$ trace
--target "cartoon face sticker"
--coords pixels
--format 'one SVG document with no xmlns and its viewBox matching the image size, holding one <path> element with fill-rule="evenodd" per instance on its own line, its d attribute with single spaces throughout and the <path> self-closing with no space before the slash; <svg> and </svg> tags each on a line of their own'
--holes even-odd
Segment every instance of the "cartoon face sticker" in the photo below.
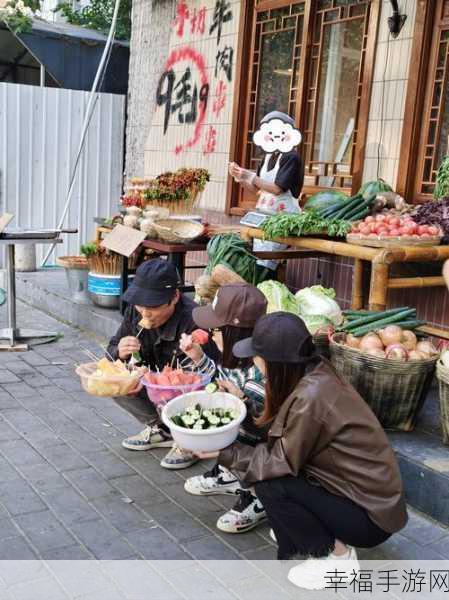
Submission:
<svg viewBox="0 0 449 600">
<path fill-rule="evenodd" d="M 275 117 L 267 121 L 263 120 L 259 129 L 254 133 L 253 138 L 254 143 L 259 146 L 267 153 L 272 153 L 276 151 L 283 153 L 291 151 L 295 146 L 299 145 L 302 139 L 301 132 L 291 124 L 280 118 Z"/>
</svg>

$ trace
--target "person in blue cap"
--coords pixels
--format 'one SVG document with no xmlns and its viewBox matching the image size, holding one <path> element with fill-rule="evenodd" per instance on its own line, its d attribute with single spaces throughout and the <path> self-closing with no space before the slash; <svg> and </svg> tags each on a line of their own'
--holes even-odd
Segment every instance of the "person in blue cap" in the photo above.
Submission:
<svg viewBox="0 0 449 600">
<path fill-rule="evenodd" d="M 139 353 L 139 361 L 153 371 L 160 370 L 178 360 L 186 358 L 179 348 L 179 344 L 182 334 L 191 334 L 197 327 L 192 317 L 192 310 L 197 306 L 194 301 L 180 292 L 181 281 L 177 270 L 173 264 L 161 259 L 154 259 L 143 263 L 137 270 L 134 280 L 123 296 L 123 300 L 129 304 L 120 327 L 109 343 L 107 351 L 112 358 L 128 361 L 134 353 Z M 196 462 L 197 458 L 191 452 L 183 450 L 174 445 L 169 431 L 161 422 L 155 409 L 151 404 L 144 389 L 133 395 L 113 398 L 118 404 L 146 426 L 143 431 L 124 440 L 122 444 L 126 449 L 141 451 L 162 447 L 171 447 L 170 451 L 162 461 L 161 466 L 171 469 L 179 469 L 188 467 Z M 213 359 L 218 358 L 219 352 L 212 340 L 204 346 L 205 353 Z"/>
</svg>

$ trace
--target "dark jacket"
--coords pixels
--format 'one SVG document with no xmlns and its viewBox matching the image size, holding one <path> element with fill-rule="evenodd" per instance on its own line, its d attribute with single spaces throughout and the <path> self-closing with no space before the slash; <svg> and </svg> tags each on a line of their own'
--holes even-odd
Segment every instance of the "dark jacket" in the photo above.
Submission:
<svg viewBox="0 0 449 600">
<path fill-rule="evenodd" d="M 157 366 L 160 370 L 166 365 L 171 363 L 175 354 L 175 367 L 177 357 L 180 361 L 186 357 L 179 349 L 179 341 L 182 333 L 189 334 L 198 328 L 192 317 L 192 310 L 197 306 L 195 302 L 182 294 L 180 299 L 176 306 L 174 314 L 162 327 L 143 331 L 139 337 L 141 345 L 140 353 L 143 364 L 147 365 L 151 370 L 155 370 Z M 123 337 L 137 335 L 141 328 L 138 324 L 142 317 L 133 306 L 129 305 L 126 309 L 122 323 L 117 332 L 110 340 L 107 351 L 114 359 L 118 358 L 118 344 Z M 213 340 L 203 347 L 206 354 L 216 361 L 219 357 L 219 352 Z"/>
<path fill-rule="evenodd" d="M 407 514 L 399 468 L 385 433 L 372 411 L 351 385 L 340 378 L 328 361 L 323 361 L 303 377 L 293 393 L 285 400 L 271 425 L 268 435 L 268 442 L 259 444 L 255 447 L 245 446 L 237 442 L 221 452 L 218 461 L 247 484 L 285 476 L 297 476 L 302 471 L 332 493 L 346 497 L 365 509 L 374 523 L 390 534 L 403 528 L 407 521 Z"/>
</svg>

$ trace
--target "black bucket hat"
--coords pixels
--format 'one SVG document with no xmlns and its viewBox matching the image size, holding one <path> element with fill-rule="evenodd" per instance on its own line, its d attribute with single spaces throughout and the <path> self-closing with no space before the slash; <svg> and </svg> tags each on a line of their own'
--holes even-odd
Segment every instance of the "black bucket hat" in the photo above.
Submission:
<svg viewBox="0 0 449 600">
<path fill-rule="evenodd" d="M 145 262 L 138 267 L 132 285 L 127 289 L 122 298 L 125 302 L 135 305 L 147 307 L 154 307 L 166 304 L 174 297 L 176 291 L 181 285 L 181 281 L 177 269 L 173 264 L 161 259 L 153 259 Z"/>
<path fill-rule="evenodd" d="M 252 337 L 237 342 L 233 347 L 233 354 L 239 358 L 246 358 L 259 356 L 269 362 L 292 363 L 299 363 L 311 357 L 302 354 L 302 349 L 305 343 L 310 349 L 311 336 L 302 320 L 294 314 L 286 312 L 274 312 L 260 318 L 255 325 Z"/>
</svg>

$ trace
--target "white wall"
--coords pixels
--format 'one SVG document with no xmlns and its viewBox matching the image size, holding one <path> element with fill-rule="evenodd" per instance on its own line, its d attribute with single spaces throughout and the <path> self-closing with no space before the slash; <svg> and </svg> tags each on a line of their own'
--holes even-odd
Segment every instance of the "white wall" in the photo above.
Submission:
<svg viewBox="0 0 449 600">
<path fill-rule="evenodd" d="M 0 214 L 6 211 L 16 215 L 11 226 L 29 228 L 51 228 L 57 225 L 65 203 L 71 175 L 79 142 L 88 93 L 79 91 L 0 83 Z M 111 94 L 100 94 L 90 126 L 85 147 L 80 164 L 70 210 L 65 225 L 79 229 L 78 235 L 64 235 L 64 244 L 58 245 L 57 255 L 79 255 L 79 245 L 94 238 L 95 225 L 92 219 L 97 216 L 107 217 L 117 210 L 122 187 L 125 97 Z M 38 245 L 39 257 L 43 255 L 44 247 Z"/>
</svg>

